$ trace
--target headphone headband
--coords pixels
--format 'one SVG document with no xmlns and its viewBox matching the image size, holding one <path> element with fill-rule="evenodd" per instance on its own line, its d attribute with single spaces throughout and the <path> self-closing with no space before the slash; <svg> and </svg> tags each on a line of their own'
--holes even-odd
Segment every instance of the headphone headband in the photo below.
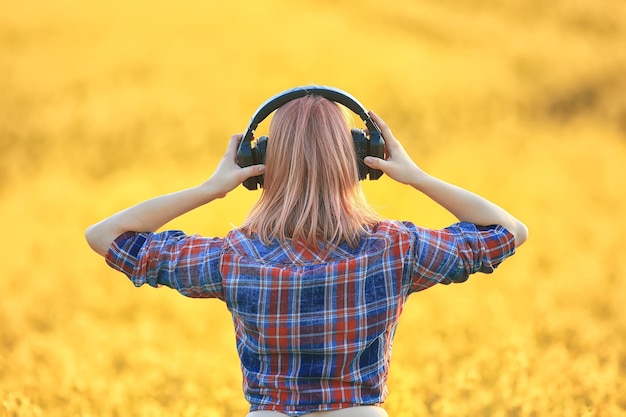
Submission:
<svg viewBox="0 0 626 417">
<path fill-rule="evenodd" d="M 273 112 L 288 102 L 307 95 L 319 95 L 329 100 L 343 105 L 355 113 L 365 122 L 366 126 L 370 133 L 377 132 L 382 136 L 380 130 L 369 115 L 367 110 L 358 100 L 348 93 L 334 87 L 314 85 L 293 88 L 286 90 L 268 99 L 263 103 L 259 107 L 252 116 L 243 136 L 242 142 L 251 142 L 253 138 L 253 134 L 259 124 Z"/>
<path fill-rule="evenodd" d="M 256 140 L 253 148 L 254 132 L 259 123 L 280 107 L 292 100 L 309 95 L 315 95 L 323 97 L 329 100 L 343 105 L 358 115 L 365 122 L 368 132 L 358 129 L 352 129 L 352 136 L 354 143 L 358 168 L 359 180 L 364 179 L 368 176 L 372 181 L 383 175 L 382 171 L 371 169 L 364 164 L 363 159 L 369 155 L 384 158 L 384 139 L 379 128 L 371 118 L 364 106 L 350 94 L 333 87 L 310 85 L 286 90 L 266 100 L 254 113 L 244 133 L 237 152 L 237 163 L 242 167 L 263 163 L 268 140 L 267 136 L 262 136 Z M 263 186 L 263 174 L 246 179 L 242 185 L 251 190 L 257 189 L 257 185 Z"/>
</svg>

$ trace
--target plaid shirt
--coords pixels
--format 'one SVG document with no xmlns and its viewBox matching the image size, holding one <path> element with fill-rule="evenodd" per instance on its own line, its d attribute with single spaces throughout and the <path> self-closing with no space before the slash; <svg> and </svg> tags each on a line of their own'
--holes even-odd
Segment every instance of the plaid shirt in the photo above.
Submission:
<svg viewBox="0 0 626 417">
<path fill-rule="evenodd" d="M 277 242 L 267 246 L 237 230 L 231 231 L 226 238 L 208 238 L 176 231 L 157 233 L 125 233 L 116 239 L 106 257 L 107 263 L 128 276 L 135 285 L 168 286 L 189 297 L 210 297 L 222 299 L 232 313 L 244 382 L 244 393 L 253 410 L 274 410 L 293 415 L 358 405 L 383 403 L 387 395 L 386 382 L 390 364 L 392 343 L 397 324 L 409 294 L 426 289 L 438 283 L 447 284 L 466 281 L 469 275 L 476 272 L 490 273 L 505 259 L 515 252 L 514 236 L 501 226 L 480 227 L 467 223 L 458 223 L 439 231 L 421 228 L 407 222 L 382 221 L 367 234 L 355 249 L 343 244 L 332 252 L 321 255 L 304 247 L 282 245 Z"/>
</svg>

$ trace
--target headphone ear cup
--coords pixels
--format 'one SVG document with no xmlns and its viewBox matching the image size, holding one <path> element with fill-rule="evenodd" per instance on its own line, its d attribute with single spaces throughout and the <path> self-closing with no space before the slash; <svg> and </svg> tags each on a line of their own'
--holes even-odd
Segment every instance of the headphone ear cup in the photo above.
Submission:
<svg viewBox="0 0 626 417">
<path fill-rule="evenodd" d="M 368 150 L 367 155 L 379 158 L 384 159 L 385 155 L 385 142 L 381 134 L 377 131 L 373 131 L 375 132 L 370 132 L 370 138 L 368 142 Z M 368 167 L 369 179 L 372 180 L 376 180 L 380 178 L 383 174 L 381 170 L 372 169 Z"/>
<path fill-rule="evenodd" d="M 265 158 L 267 146 L 267 142 L 268 138 L 267 136 L 262 136 L 256 140 L 255 148 L 254 146 L 253 151 L 253 156 L 254 164 L 265 164 Z"/>
<path fill-rule="evenodd" d="M 257 139 L 255 146 L 252 150 L 253 152 L 253 156 L 254 164 L 264 164 L 265 160 L 267 145 L 268 136 L 262 136 Z M 264 175 L 254 176 L 255 181 L 259 184 L 262 189 L 264 185 Z"/>
<path fill-rule="evenodd" d="M 254 140 L 255 146 L 251 146 L 251 141 L 242 141 L 239 146 L 237 153 L 237 164 L 243 168 L 250 166 L 264 163 L 267 144 L 267 136 L 263 136 L 258 139 Z M 256 190 L 259 184 L 262 188 L 264 179 L 263 175 L 254 176 L 244 180 L 243 185 L 250 190 Z"/>
<path fill-rule="evenodd" d="M 367 138 L 364 131 L 360 129 L 353 128 L 351 130 L 357 161 L 358 172 L 359 180 L 365 179 L 368 172 L 368 167 L 364 164 L 364 159 L 367 155 Z"/>
<path fill-rule="evenodd" d="M 239 145 L 236 157 L 237 163 L 240 167 L 244 168 L 253 165 L 253 158 L 251 144 L 250 142 L 242 140 Z"/>
</svg>

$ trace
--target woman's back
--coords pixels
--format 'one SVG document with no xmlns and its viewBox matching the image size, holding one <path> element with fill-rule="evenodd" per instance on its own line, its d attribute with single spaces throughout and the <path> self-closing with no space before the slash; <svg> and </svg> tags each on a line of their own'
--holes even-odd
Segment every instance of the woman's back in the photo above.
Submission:
<svg viewBox="0 0 626 417">
<path fill-rule="evenodd" d="M 363 234 L 357 247 L 342 243 L 331 251 L 315 251 L 303 245 L 284 244 L 276 240 L 267 245 L 237 229 L 229 233 L 224 244 L 219 266 L 224 300 L 232 314 L 244 381 L 244 392 L 253 409 L 275 409 L 273 404 L 280 404 L 282 411 L 315 411 L 346 407 L 356 404 L 381 404 L 387 397 L 386 382 L 391 359 L 391 348 L 396 328 L 408 296 L 438 283 L 464 282 L 473 272 L 492 272 L 498 264 L 514 250 L 512 236 L 501 227 L 478 229 L 472 224 L 458 224 L 439 231 L 420 228 L 412 224 L 393 221 L 381 221 Z M 468 256 L 469 262 L 458 261 L 457 254 L 479 251 L 481 256 Z"/>
<path fill-rule="evenodd" d="M 353 248 L 346 244 L 339 245 L 330 253 L 318 254 L 303 246 L 294 247 L 276 242 L 271 245 L 263 245 L 239 231 L 231 232 L 227 238 L 220 265 L 225 303 L 232 313 L 244 380 L 244 391 L 247 399 L 254 407 L 265 408 L 269 404 L 280 404 L 283 410 L 323 410 L 359 404 L 381 404 L 387 396 L 386 383 L 393 336 L 409 287 L 404 273 L 410 244 L 405 231 L 396 228 L 393 234 L 386 232 L 374 233 L 362 239 L 360 245 Z"/>
</svg>

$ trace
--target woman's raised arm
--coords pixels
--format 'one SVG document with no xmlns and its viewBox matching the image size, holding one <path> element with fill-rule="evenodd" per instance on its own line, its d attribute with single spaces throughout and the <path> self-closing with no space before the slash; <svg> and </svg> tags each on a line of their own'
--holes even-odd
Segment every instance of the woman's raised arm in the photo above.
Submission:
<svg viewBox="0 0 626 417">
<path fill-rule="evenodd" d="M 472 223 L 480 226 L 499 225 L 503 226 L 515 236 L 516 246 L 520 246 L 527 240 L 528 230 L 525 224 L 496 204 L 474 193 L 434 177 L 424 172 L 411 158 L 401 144 L 393 135 L 391 130 L 383 120 L 373 112 L 370 112 L 372 118 L 380 128 L 384 138 L 387 156 L 385 160 L 379 158 L 369 157 L 365 158 L 365 162 L 369 167 L 381 170 L 390 177 L 399 182 L 410 185 L 426 195 L 451 213 L 460 221 Z"/>
<path fill-rule="evenodd" d="M 236 154 L 241 135 L 233 135 L 230 140 L 228 148 L 218 166 L 210 178 L 200 185 L 180 191 L 156 197 L 145 201 L 114 214 L 87 228 L 85 235 L 88 243 L 92 249 L 100 255 L 104 256 L 115 239 L 120 235 L 128 231 L 141 232 L 154 232 L 168 222 L 187 212 L 224 196 L 248 178 L 263 173 L 264 165 L 256 165 L 244 168 L 239 167 L 236 162 Z"/>
</svg>

